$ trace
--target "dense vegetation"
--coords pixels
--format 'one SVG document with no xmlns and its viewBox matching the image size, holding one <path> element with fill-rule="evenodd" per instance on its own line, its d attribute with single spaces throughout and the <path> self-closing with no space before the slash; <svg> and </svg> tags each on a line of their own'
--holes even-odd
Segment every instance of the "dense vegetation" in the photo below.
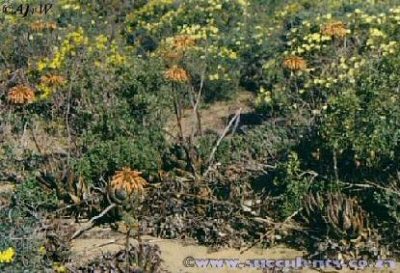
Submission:
<svg viewBox="0 0 400 273">
<path fill-rule="evenodd" d="M 207 0 L 91 1 L 59 0 L 46 13 L 20 14 L 18 7 L 39 6 L 39 0 L 8 4 L 15 14 L 3 11 L 0 15 L 0 165 L 0 180 L 17 185 L 13 193 L 0 191 L 0 232 L 0 269 L 69 272 L 62 265 L 69 262 L 68 241 L 71 236 L 47 223 L 61 217 L 92 218 L 112 205 L 114 210 L 102 216 L 102 223 L 112 224 L 121 219 L 133 228 L 137 222 L 146 223 L 141 233 L 174 238 L 188 235 L 207 245 L 251 245 L 261 237 L 260 243 L 271 245 L 277 240 L 313 251 L 318 243 L 336 242 L 343 253 L 353 253 L 354 248 L 372 249 L 371 244 L 387 252 L 379 257 L 399 255 L 400 243 L 400 74 L 400 2 L 396 0 L 375 1 Z M 227 114 L 226 132 L 207 130 L 202 118 L 211 104 L 231 102 L 245 90 L 254 93 L 253 112 L 245 114 L 258 119 L 255 123 L 239 120 L 240 112 Z M 193 128 L 182 128 L 185 110 L 193 112 Z M 229 226 L 230 234 L 222 236 L 218 231 Z M 28 243 L 19 244 L 14 237 L 24 237 Z M 276 223 L 282 223 L 280 230 L 275 230 Z M 175 130 L 166 125 L 176 123 Z"/>
</svg>

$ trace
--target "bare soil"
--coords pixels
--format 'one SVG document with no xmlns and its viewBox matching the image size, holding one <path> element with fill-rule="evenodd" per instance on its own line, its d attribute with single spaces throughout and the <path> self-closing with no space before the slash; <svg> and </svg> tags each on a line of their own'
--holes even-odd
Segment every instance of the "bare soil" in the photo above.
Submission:
<svg viewBox="0 0 400 273">
<path fill-rule="evenodd" d="M 201 273 L 210 272 L 227 273 L 234 272 L 261 273 L 261 269 L 254 269 L 248 268 L 244 269 L 222 268 L 203 268 L 185 267 L 183 263 L 185 258 L 189 256 L 198 259 L 238 259 L 243 262 L 248 259 L 293 259 L 304 256 L 305 252 L 290 248 L 283 245 L 277 245 L 267 249 L 263 249 L 256 247 L 250 249 L 241 254 L 241 250 L 229 248 L 224 248 L 216 252 L 212 251 L 208 248 L 191 242 L 181 240 L 161 239 L 148 236 L 143 236 L 142 241 L 159 245 L 163 262 L 163 268 L 172 273 Z M 123 231 L 116 232 L 108 228 L 102 228 L 96 227 L 87 234 L 72 241 L 72 260 L 86 262 L 106 252 L 116 252 L 124 248 L 125 240 L 126 237 Z M 371 273 L 375 273 L 379 272 L 386 273 L 400 273 L 399 265 L 394 269 L 376 269 L 370 268 L 363 270 L 352 270 L 348 269 L 338 270 L 331 269 L 319 270 L 308 268 L 295 271 L 305 273 L 322 272 L 331 273 L 335 272 L 350 273 L 362 272 Z M 130 242 L 134 244 L 138 242 L 132 238 Z"/>
<path fill-rule="evenodd" d="M 247 91 L 240 91 L 236 97 L 232 100 L 212 103 L 205 108 L 200 109 L 202 127 L 203 131 L 211 130 L 219 134 L 221 134 L 229 122 L 228 117 L 233 114 L 238 110 L 241 109 L 241 113 L 252 112 L 255 98 L 255 94 Z M 183 112 L 182 124 L 184 136 L 190 136 L 196 127 L 196 117 L 193 112 L 193 109 L 185 109 Z M 171 118 L 168 120 L 165 130 L 175 137 L 178 133 L 178 129 L 175 116 L 171 114 Z"/>
</svg>

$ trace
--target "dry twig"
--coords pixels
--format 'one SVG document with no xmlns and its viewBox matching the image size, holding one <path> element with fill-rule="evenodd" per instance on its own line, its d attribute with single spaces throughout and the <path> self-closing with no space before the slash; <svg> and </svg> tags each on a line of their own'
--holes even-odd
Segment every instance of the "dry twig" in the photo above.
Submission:
<svg viewBox="0 0 400 273">
<path fill-rule="evenodd" d="M 75 232 L 72 236 L 70 240 L 72 240 L 76 238 L 82 234 L 84 232 L 92 228 L 97 220 L 101 218 L 105 215 L 112 209 L 117 206 L 116 205 L 115 203 L 112 203 L 98 215 L 91 218 L 89 222 L 87 223 L 81 228 Z"/>
<path fill-rule="evenodd" d="M 211 166 L 213 162 L 215 154 L 220 144 L 227 134 L 234 123 L 235 123 L 235 128 L 237 125 L 240 117 L 241 111 L 242 110 L 240 107 L 239 109 L 229 122 L 228 124 L 214 146 L 210 154 L 208 161 L 208 167 L 206 171 L 204 172 L 203 176 L 207 176 L 207 175 L 211 169 Z"/>
</svg>

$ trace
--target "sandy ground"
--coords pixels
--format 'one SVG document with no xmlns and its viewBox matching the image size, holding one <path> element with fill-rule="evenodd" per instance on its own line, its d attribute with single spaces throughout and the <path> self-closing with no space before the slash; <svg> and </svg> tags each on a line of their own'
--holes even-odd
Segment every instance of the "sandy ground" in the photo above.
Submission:
<svg viewBox="0 0 400 273">
<path fill-rule="evenodd" d="M 15 188 L 15 185 L 13 183 L 0 181 L 0 194 L 2 193 L 6 193 L 13 192 Z"/>
<path fill-rule="evenodd" d="M 263 259 L 294 258 L 303 254 L 298 251 L 284 248 L 279 246 L 269 249 L 263 249 L 254 248 L 242 254 L 237 249 L 223 249 L 217 252 L 209 252 L 209 248 L 202 246 L 186 245 L 182 242 L 174 240 L 161 240 L 149 237 L 143 239 L 159 245 L 161 250 L 163 262 L 163 267 L 173 273 L 189 273 L 218 272 L 222 273 L 233 272 L 262 272 L 259 270 L 244 269 L 246 270 L 223 268 L 206 268 L 185 267 L 184 262 L 186 257 L 192 257 L 198 259 L 238 259 L 241 261 L 248 259 L 254 259 L 258 258 Z M 124 238 L 119 240 L 111 239 L 81 239 L 74 242 L 72 247 L 73 253 L 81 260 L 84 256 L 86 260 L 92 258 L 104 252 L 110 251 L 112 252 L 117 251 L 123 248 Z M 72 260 L 76 260 L 74 257 Z"/>
<path fill-rule="evenodd" d="M 229 121 L 228 119 L 229 115 L 235 114 L 237 110 L 241 109 L 241 113 L 251 112 L 253 108 L 252 104 L 254 103 L 255 97 L 254 93 L 246 91 L 241 91 L 234 99 L 227 101 L 219 102 L 215 102 L 200 110 L 203 131 L 211 130 L 220 134 L 226 127 Z M 189 136 L 196 127 L 197 121 L 192 109 L 186 109 L 183 111 L 182 126 L 184 136 Z M 166 131 L 172 135 L 176 135 L 178 131 L 175 116 L 171 114 L 171 117 L 166 125 Z"/>
<path fill-rule="evenodd" d="M 252 268 L 229 268 L 229 265 L 222 268 L 210 268 L 188 267 L 183 264 L 189 260 L 192 265 L 192 260 L 186 257 L 192 257 L 196 259 L 237 259 L 241 262 L 253 259 L 295 259 L 304 255 L 305 253 L 282 245 L 278 245 L 268 249 L 263 249 L 255 247 L 241 254 L 240 250 L 229 248 L 222 249 L 216 252 L 211 252 L 208 247 L 192 244 L 179 240 L 172 240 L 153 238 L 155 237 L 143 236 L 143 241 L 159 245 L 161 251 L 163 262 L 163 268 L 168 270 L 172 273 L 206 273 L 210 272 L 227 273 L 234 272 L 257 273 L 261 273 L 263 270 Z M 107 251 L 116 252 L 124 247 L 125 235 L 122 233 L 115 232 L 108 229 L 95 228 L 82 238 L 75 239 L 72 243 L 73 260 L 87 261 Z M 347 273 L 354 272 L 359 272 L 376 273 L 374 272 L 400 273 L 400 265 L 398 262 L 395 269 L 377 269 L 353 270 L 348 269 L 336 270 L 333 268 L 323 270 L 319 270 L 308 268 L 300 270 L 287 270 L 287 272 L 303 272 L 307 273 L 324 272 L 328 273 L 339 272 Z M 132 239 L 131 242 L 134 244 L 138 242 Z M 96 234 L 100 236 L 100 233 L 102 238 L 96 238 Z"/>
</svg>

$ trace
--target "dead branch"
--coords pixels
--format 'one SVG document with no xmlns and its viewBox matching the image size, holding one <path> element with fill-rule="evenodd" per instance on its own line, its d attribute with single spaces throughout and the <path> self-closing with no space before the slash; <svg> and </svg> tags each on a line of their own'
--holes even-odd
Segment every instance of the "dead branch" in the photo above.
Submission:
<svg viewBox="0 0 400 273">
<path fill-rule="evenodd" d="M 214 146 L 210 154 L 208 161 L 208 167 L 206 171 L 204 172 L 203 176 L 207 176 L 207 175 L 211 169 L 211 166 L 213 162 L 215 154 L 220 144 L 227 134 L 234 123 L 235 121 L 236 126 L 237 126 L 240 116 L 242 108 L 239 108 L 239 109 L 229 122 L 228 124 Z"/>
<path fill-rule="evenodd" d="M 357 184 L 342 182 L 340 182 L 340 184 L 345 185 L 351 188 L 352 187 L 364 189 L 373 188 L 382 190 L 391 194 L 393 194 L 400 197 L 400 191 L 394 190 L 390 188 L 382 186 L 370 181 L 367 181 L 367 184 Z"/>
<path fill-rule="evenodd" d="M 41 148 L 36 137 L 36 135 L 32 127 L 29 127 L 32 137 L 32 139 L 38 152 L 39 152 L 39 154 L 43 155 L 42 149 Z"/>
<path fill-rule="evenodd" d="M 301 207 L 300 209 L 296 211 L 286 218 L 283 222 L 279 223 L 275 222 L 271 218 L 267 217 L 263 218 L 258 217 L 250 218 L 253 220 L 262 223 L 267 224 L 273 227 L 273 230 L 278 230 L 287 229 L 299 231 L 302 231 L 303 229 L 293 224 L 290 224 L 289 221 L 299 213 L 302 209 Z M 265 233 L 258 239 L 249 246 L 240 252 L 240 254 L 242 254 L 255 246 L 260 243 L 269 235 L 271 231 L 269 231 Z"/>
<path fill-rule="evenodd" d="M 84 232 L 90 229 L 95 225 L 95 221 L 96 221 L 101 218 L 105 215 L 112 209 L 117 206 L 116 205 L 115 203 L 112 203 L 98 215 L 91 218 L 89 222 L 87 223 L 81 228 L 75 232 L 72 236 L 70 240 L 72 240 L 76 238 L 82 234 Z"/>
<path fill-rule="evenodd" d="M 201 98 L 203 87 L 204 86 L 205 70 L 202 72 L 200 86 L 196 96 L 193 85 L 191 86 L 189 94 L 190 101 L 193 109 L 193 112 L 197 120 L 197 130 L 199 135 L 202 136 L 202 126 L 201 115 L 199 110 L 199 106 Z M 192 132 L 192 137 L 194 134 L 194 132 Z"/>
</svg>

